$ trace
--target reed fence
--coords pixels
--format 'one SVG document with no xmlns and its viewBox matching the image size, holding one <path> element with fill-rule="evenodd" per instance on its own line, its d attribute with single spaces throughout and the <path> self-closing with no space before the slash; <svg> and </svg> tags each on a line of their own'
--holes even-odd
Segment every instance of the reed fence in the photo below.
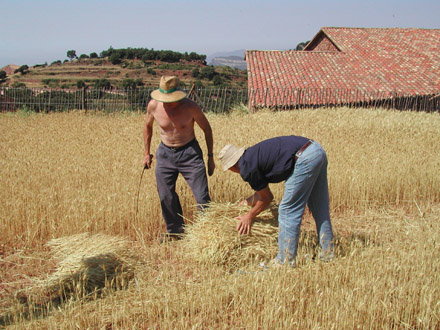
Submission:
<svg viewBox="0 0 440 330">
<path fill-rule="evenodd" d="M 394 92 L 327 89 L 270 89 L 222 88 L 197 88 L 185 89 L 191 99 L 198 103 L 204 112 L 226 113 L 239 104 L 247 105 L 251 111 L 256 111 L 261 108 L 271 108 L 275 110 L 285 110 L 306 108 L 344 106 L 355 107 L 384 108 L 432 112 L 440 112 L 440 93 L 425 95 Z M 15 111 L 21 109 L 38 112 L 57 112 L 75 110 L 112 112 L 125 111 L 144 111 L 150 99 L 150 94 L 156 87 L 150 87 L 125 90 L 121 89 L 85 89 L 69 90 L 61 89 L 18 88 L 0 87 L 0 111 Z"/>
<path fill-rule="evenodd" d="M 351 89 L 332 89 L 328 88 L 318 89 L 291 88 L 285 89 L 262 88 L 258 89 L 249 89 L 248 104 L 251 109 L 255 111 L 261 108 L 269 108 L 283 110 L 322 107 L 329 107 L 342 106 L 351 107 L 382 108 L 402 110 L 407 110 L 431 112 L 440 112 L 440 91 L 433 94 L 424 94 L 382 91 L 370 91 Z"/>
</svg>

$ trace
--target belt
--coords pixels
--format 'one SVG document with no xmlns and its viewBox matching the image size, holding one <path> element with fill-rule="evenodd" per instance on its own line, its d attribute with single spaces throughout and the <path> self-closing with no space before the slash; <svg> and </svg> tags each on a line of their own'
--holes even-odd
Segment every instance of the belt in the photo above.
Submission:
<svg viewBox="0 0 440 330">
<path fill-rule="evenodd" d="M 187 148 L 195 142 L 196 142 L 196 140 L 195 138 L 186 144 L 182 146 L 176 147 L 172 147 L 165 145 L 162 141 L 163 146 L 170 150 L 174 152 L 177 152 L 183 150 Z"/>
<path fill-rule="evenodd" d="M 312 140 L 310 140 L 300 148 L 295 155 L 295 161 L 299 158 L 306 149 L 315 141 Z"/>
</svg>

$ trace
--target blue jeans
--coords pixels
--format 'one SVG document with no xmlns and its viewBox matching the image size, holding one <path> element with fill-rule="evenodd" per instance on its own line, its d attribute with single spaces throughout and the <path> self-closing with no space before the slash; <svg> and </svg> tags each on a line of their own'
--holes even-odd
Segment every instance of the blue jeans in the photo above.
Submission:
<svg viewBox="0 0 440 330">
<path fill-rule="evenodd" d="M 327 177 L 327 157 L 325 151 L 317 142 L 313 142 L 299 157 L 295 163 L 294 170 L 285 182 L 283 198 L 279 206 L 279 235 L 278 239 L 279 251 L 276 258 L 280 263 L 288 262 L 294 265 L 294 260 L 297 254 L 298 242 L 302 218 L 307 204 L 314 218 L 321 248 L 321 258 L 326 260 L 333 257 L 333 234 L 329 211 L 329 197 Z"/>
</svg>

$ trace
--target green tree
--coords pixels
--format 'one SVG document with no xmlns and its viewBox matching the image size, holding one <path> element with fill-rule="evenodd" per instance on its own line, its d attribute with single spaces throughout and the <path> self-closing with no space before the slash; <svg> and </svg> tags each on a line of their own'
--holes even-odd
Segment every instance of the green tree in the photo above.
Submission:
<svg viewBox="0 0 440 330">
<path fill-rule="evenodd" d="M 214 76 L 213 81 L 214 86 L 219 86 L 221 85 L 223 81 L 221 77 L 219 75 L 215 75 L 217 76 Z"/>
<path fill-rule="evenodd" d="M 136 82 L 132 79 L 124 79 L 122 83 L 121 84 L 121 88 L 124 89 L 135 89 L 137 85 L 136 86 Z"/>
<path fill-rule="evenodd" d="M 201 80 L 197 79 L 194 83 L 195 88 L 203 88 L 204 86 Z"/>
<path fill-rule="evenodd" d="M 104 50 L 100 53 L 100 57 L 103 58 L 105 58 L 111 56 L 114 51 L 113 47 L 111 45 L 108 50 Z"/>
<path fill-rule="evenodd" d="M 94 83 L 94 88 L 99 89 L 109 89 L 111 88 L 111 84 L 109 80 L 107 79 L 96 79 Z"/>
<path fill-rule="evenodd" d="M 123 59 L 122 53 L 118 52 L 113 52 L 109 57 L 110 62 L 115 65 L 122 63 L 122 57 Z"/>
<path fill-rule="evenodd" d="M 98 56 L 96 52 L 91 52 L 93 53 L 90 53 L 89 57 L 90 55 L 90 58 L 98 58 Z"/>
<path fill-rule="evenodd" d="M 151 68 L 147 68 L 147 73 L 148 73 L 152 75 L 156 75 L 157 74 L 156 71 L 155 71 Z"/>
<path fill-rule="evenodd" d="M 306 45 L 311 41 L 309 40 L 310 41 L 302 42 L 301 42 L 297 45 L 295 50 L 299 51 L 304 49 Z"/>
<path fill-rule="evenodd" d="M 4 70 L 0 70 L 0 81 L 5 80 L 7 76 L 6 72 Z"/>
<path fill-rule="evenodd" d="M 215 70 L 213 66 L 206 66 L 201 69 L 200 76 L 198 76 L 202 79 L 205 79 L 212 80 L 217 73 L 216 74 Z"/>
<path fill-rule="evenodd" d="M 74 50 L 68 50 L 67 53 L 67 57 L 71 60 L 75 59 L 77 57 L 76 55 L 76 51 Z"/>
<path fill-rule="evenodd" d="M 195 67 L 191 72 L 191 76 L 194 78 L 196 78 L 200 76 L 200 71 L 198 67 Z"/>
<path fill-rule="evenodd" d="M 164 50 L 166 51 L 161 51 L 159 55 L 159 60 L 170 63 L 174 63 L 179 61 L 182 57 L 182 56 L 180 53 L 168 50 Z"/>
<path fill-rule="evenodd" d="M 25 83 L 21 82 L 19 82 L 15 81 L 12 85 L 13 88 L 22 88 L 26 87 Z"/>
<path fill-rule="evenodd" d="M 16 73 L 18 72 L 22 74 L 26 74 L 27 73 L 29 69 L 28 65 L 23 65 L 21 66 L 13 72 Z"/>
</svg>

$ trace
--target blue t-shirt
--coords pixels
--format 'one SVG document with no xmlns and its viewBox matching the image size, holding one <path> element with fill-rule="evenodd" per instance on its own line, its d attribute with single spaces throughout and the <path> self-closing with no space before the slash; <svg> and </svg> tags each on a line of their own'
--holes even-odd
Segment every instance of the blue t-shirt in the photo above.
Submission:
<svg viewBox="0 0 440 330">
<path fill-rule="evenodd" d="M 267 187 L 269 183 L 277 183 L 286 180 L 292 172 L 294 167 L 294 158 L 297 151 L 310 140 L 300 136 L 282 136 L 265 140 L 251 147 L 247 148 L 239 160 L 238 163 L 240 170 L 240 174 L 244 181 L 248 182 L 254 191 L 258 191 Z"/>
</svg>

